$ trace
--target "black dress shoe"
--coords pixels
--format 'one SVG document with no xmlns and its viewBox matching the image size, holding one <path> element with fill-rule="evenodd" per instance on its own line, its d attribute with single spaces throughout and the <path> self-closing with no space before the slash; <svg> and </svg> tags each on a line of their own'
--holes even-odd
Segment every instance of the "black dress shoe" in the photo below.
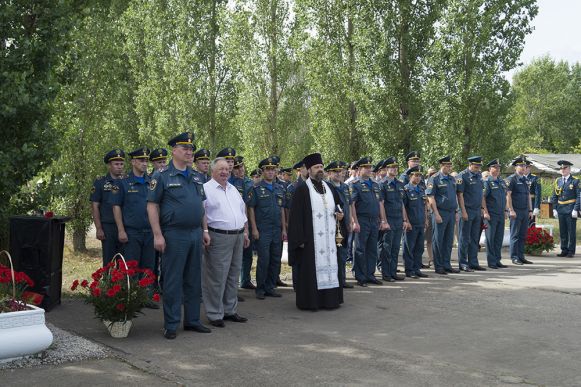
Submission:
<svg viewBox="0 0 581 387">
<path fill-rule="evenodd" d="M 346 283 L 342 285 L 344 289 L 345 288 L 354 288 L 354 286 L 348 283 Z"/>
<path fill-rule="evenodd" d="M 422 269 L 426 269 L 430 268 L 430 265 L 428 265 L 422 264 L 421 267 Z"/>
<path fill-rule="evenodd" d="M 163 334 L 166 339 L 175 339 L 177 336 L 176 331 L 166 329 L 165 331 L 164 329 L 164 334 Z"/>
<path fill-rule="evenodd" d="M 240 302 L 244 302 L 245 300 L 243 297 L 239 296 L 237 296 L 237 301 Z"/>
<path fill-rule="evenodd" d="M 461 271 L 468 272 L 473 272 L 475 271 L 471 268 L 466 266 L 461 266 L 459 270 Z"/>
<path fill-rule="evenodd" d="M 265 298 L 265 294 L 263 293 L 257 293 L 256 296 L 256 298 L 260 300 L 264 300 Z"/>
<path fill-rule="evenodd" d="M 160 305 L 155 302 L 151 301 L 147 301 L 144 305 L 145 308 L 152 309 L 160 309 Z"/>
<path fill-rule="evenodd" d="M 460 271 L 461 270 L 452 268 L 450 269 L 446 269 L 444 270 L 448 273 L 460 273 Z"/>
<path fill-rule="evenodd" d="M 357 285 L 362 287 L 366 287 L 368 286 L 365 282 L 361 281 L 357 281 Z"/>
<path fill-rule="evenodd" d="M 256 286 L 254 284 L 250 283 L 246 284 L 245 284 L 240 287 L 244 289 L 255 290 L 256 288 Z"/>
<path fill-rule="evenodd" d="M 289 287 L 289 285 L 281 280 L 279 279 L 281 278 L 277 279 L 276 286 L 279 287 Z"/>
<path fill-rule="evenodd" d="M 405 276 L 401 275 L 395 274 L 392 278 L 397 281 L 400 281 L 405 280 Z"/>
<path fill-rule="evenodd" d="M 478 271 L 486 271 L 486 268 L 483 267 L 479 265 L 478 266 L 474 266 L 470 268 L 473 270 Z"/>
<path fill-rule="evenodd" d="M 373 284 L 378 285 L 382 285 L 383 283 L 379 280 L 375 278 L 372 279 L 367 282 Z"/>
<path fill-rule="evenodd" d="M 525 264 L 533 264 L 533 262 L 526 259 L 526 258 L 522 258 L 524 259 L 521 259 L 521 262 Z"/>
<path fill-rule="evenodd" d="M 211 329 L 201 324 L 197 325 L 184 325 L 184 330 L 187 331 L 193 331 L 201 333 L 211 333 Z M 222 321 L 223 324 L 223 321 L 221 320 L 215 320 L 218 321 Z"/>
<path fill-rule="evenodd" d="M 565 257 L 567 256 L 567 252 L 563 252 L 563 250 L 561 253 L 557 254 L 557 257 Z"/>
<path fill-rule="evenodd" d="M 495 266 L 498 268 L 508 268 L 508 266 L 501 263 L 499 263 Z"/>
<path fill-rule="evenodd" d="M 382 280 L 386 282 L 395 282 L 395 279 L 391 278 L 393 277 L 387 276 L 382 276 Z"/>
<path fill-rule="evenodd" d="M 407 279 L 408 278 L 413 278 L 415 279 L 420 278 L 414 273 L 408 273 L 410 274 L 406 274 Z"/>
<path fill-rule="evenodd" d="M 233 322 L 244 323 L 248 321 L 248 319 L 239 315 L 236 313 L 232 315 L 225 315 L 223 318 L 223 320 L 231 321 Z"/>
<path fill-rule="evenodd" d="M 572 253 L 568 253 L 567 256 L 569 258 L 573 258 L 574 256 L 574 254 Z"/>
<path fill-rule="evenodd" d="M 521 260 L 513 259 L 512 262 L 513 264 L 518 265 L 523 265 L 523 262 L 519 261 Z"/>
<path fill-rule="evenodd" d="M 267 297 L 279 298 L 283 296 L 280 293 L 273 291 L 269 292 L 265 292 L 264 296 L 265 295 Z"/>
<path fill-rule="evenodd" d="M 497 266 L 489 265 L 487 266 L 491 269 L 497 269 L 500 267 Z"/>
<path fill-rule="evenodd" d="M 437 274 L 443 275 L 447 275 L 448 274 L 446 270 L 442 269 L 436 269 L 435 272 Z"/>
<path fill-rule="evenodd" d="M 209 320 L 210 325 L 221 328 L 225 327 L 224 321 L 221 319 L 217 319 L 219 320 Z"/>
<path fill-rule="evenodd" d="M 421 272 L 416 272 L 416 276 L 420 278 L 427 278 L 430 276 Z"/>
</svg>

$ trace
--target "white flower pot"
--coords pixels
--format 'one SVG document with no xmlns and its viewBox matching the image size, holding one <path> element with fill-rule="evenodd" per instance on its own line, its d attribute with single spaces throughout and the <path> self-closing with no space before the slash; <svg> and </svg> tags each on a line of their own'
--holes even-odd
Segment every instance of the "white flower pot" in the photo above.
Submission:
<svg viewBox="0 0 581 387">
<path fill-rule="evenodd" d="M 114 338 L 126 338 L 128 335 L 132 326 L 132 320 L 123 321 L 119 322 L 112 322 L 108 320 L 102 320 L 104 324 L 107 328 L 110 334 Z"/>
<path fill-rule="evenodd" d="M 0 362 L 10 361 L 17 358 L 38 353 L 48 348 L 53 343 L 53 337 L 52 333 L 45 325 L 45 310 L 28 304 L 29 310 L 4 313 L 0 313 Z"/>
</svg>

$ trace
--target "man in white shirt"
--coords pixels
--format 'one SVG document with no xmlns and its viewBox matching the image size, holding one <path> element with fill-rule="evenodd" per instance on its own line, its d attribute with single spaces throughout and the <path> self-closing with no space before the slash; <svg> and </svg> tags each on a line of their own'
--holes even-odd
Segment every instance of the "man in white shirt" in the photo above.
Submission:
<svg viewBox="0 0 581 387">
<path fill-rule="evenodd" d="M 228 182 L 230 175 L 230 168 L 225 158 L 219 157 L 212 161 L 211 166 L 212 179 L 204 184 L 206 199 L 204 203 L 208 227 L 204 232 L 210 236 L 210 243 L 206 248 L 204 255 L 202 284 L 203 288 L 203 300 L 209 322 L 216 327 L 225 327 L 224 320 L 236 322 L 247 322 L 246 318 L 237 314 L 237 293 L 239 277 L 241 269 L 243 248 L 249 246 L 248 230 L 245 204 L 236 187 Z"/>
</svg>

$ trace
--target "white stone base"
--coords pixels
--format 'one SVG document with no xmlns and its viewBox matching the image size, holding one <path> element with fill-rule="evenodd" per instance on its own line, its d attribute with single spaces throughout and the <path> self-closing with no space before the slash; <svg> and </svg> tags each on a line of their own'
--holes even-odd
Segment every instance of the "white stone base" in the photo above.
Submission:
<svg viewBox="0 0 581 387">
<path fill-rule="evenodd" d="M 0 362 L 6 362 L 18 358 L 35 354 L 44 350 L 52 344 L 53 340 L 53 336 L 51 332 L 45 325 L 45 310 L 34 306 L 28 306 L 32 309 L 23 311 L 4 313 L 0 313 Z"/>
</svg>

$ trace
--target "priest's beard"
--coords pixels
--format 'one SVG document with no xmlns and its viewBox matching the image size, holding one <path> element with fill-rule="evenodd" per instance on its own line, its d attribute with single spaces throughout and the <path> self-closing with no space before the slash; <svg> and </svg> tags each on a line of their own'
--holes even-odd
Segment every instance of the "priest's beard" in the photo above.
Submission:
<svg viewBox="0 0 581 387">
<path fill-rule="evenodd" d="M 324 175 L 324 172 L 322 171 L 318 171 L 318 172 L 314 174 L 311 176 L 311 180 L 315 182 L 320 184 L 323 179 Z"/>
</svg>

